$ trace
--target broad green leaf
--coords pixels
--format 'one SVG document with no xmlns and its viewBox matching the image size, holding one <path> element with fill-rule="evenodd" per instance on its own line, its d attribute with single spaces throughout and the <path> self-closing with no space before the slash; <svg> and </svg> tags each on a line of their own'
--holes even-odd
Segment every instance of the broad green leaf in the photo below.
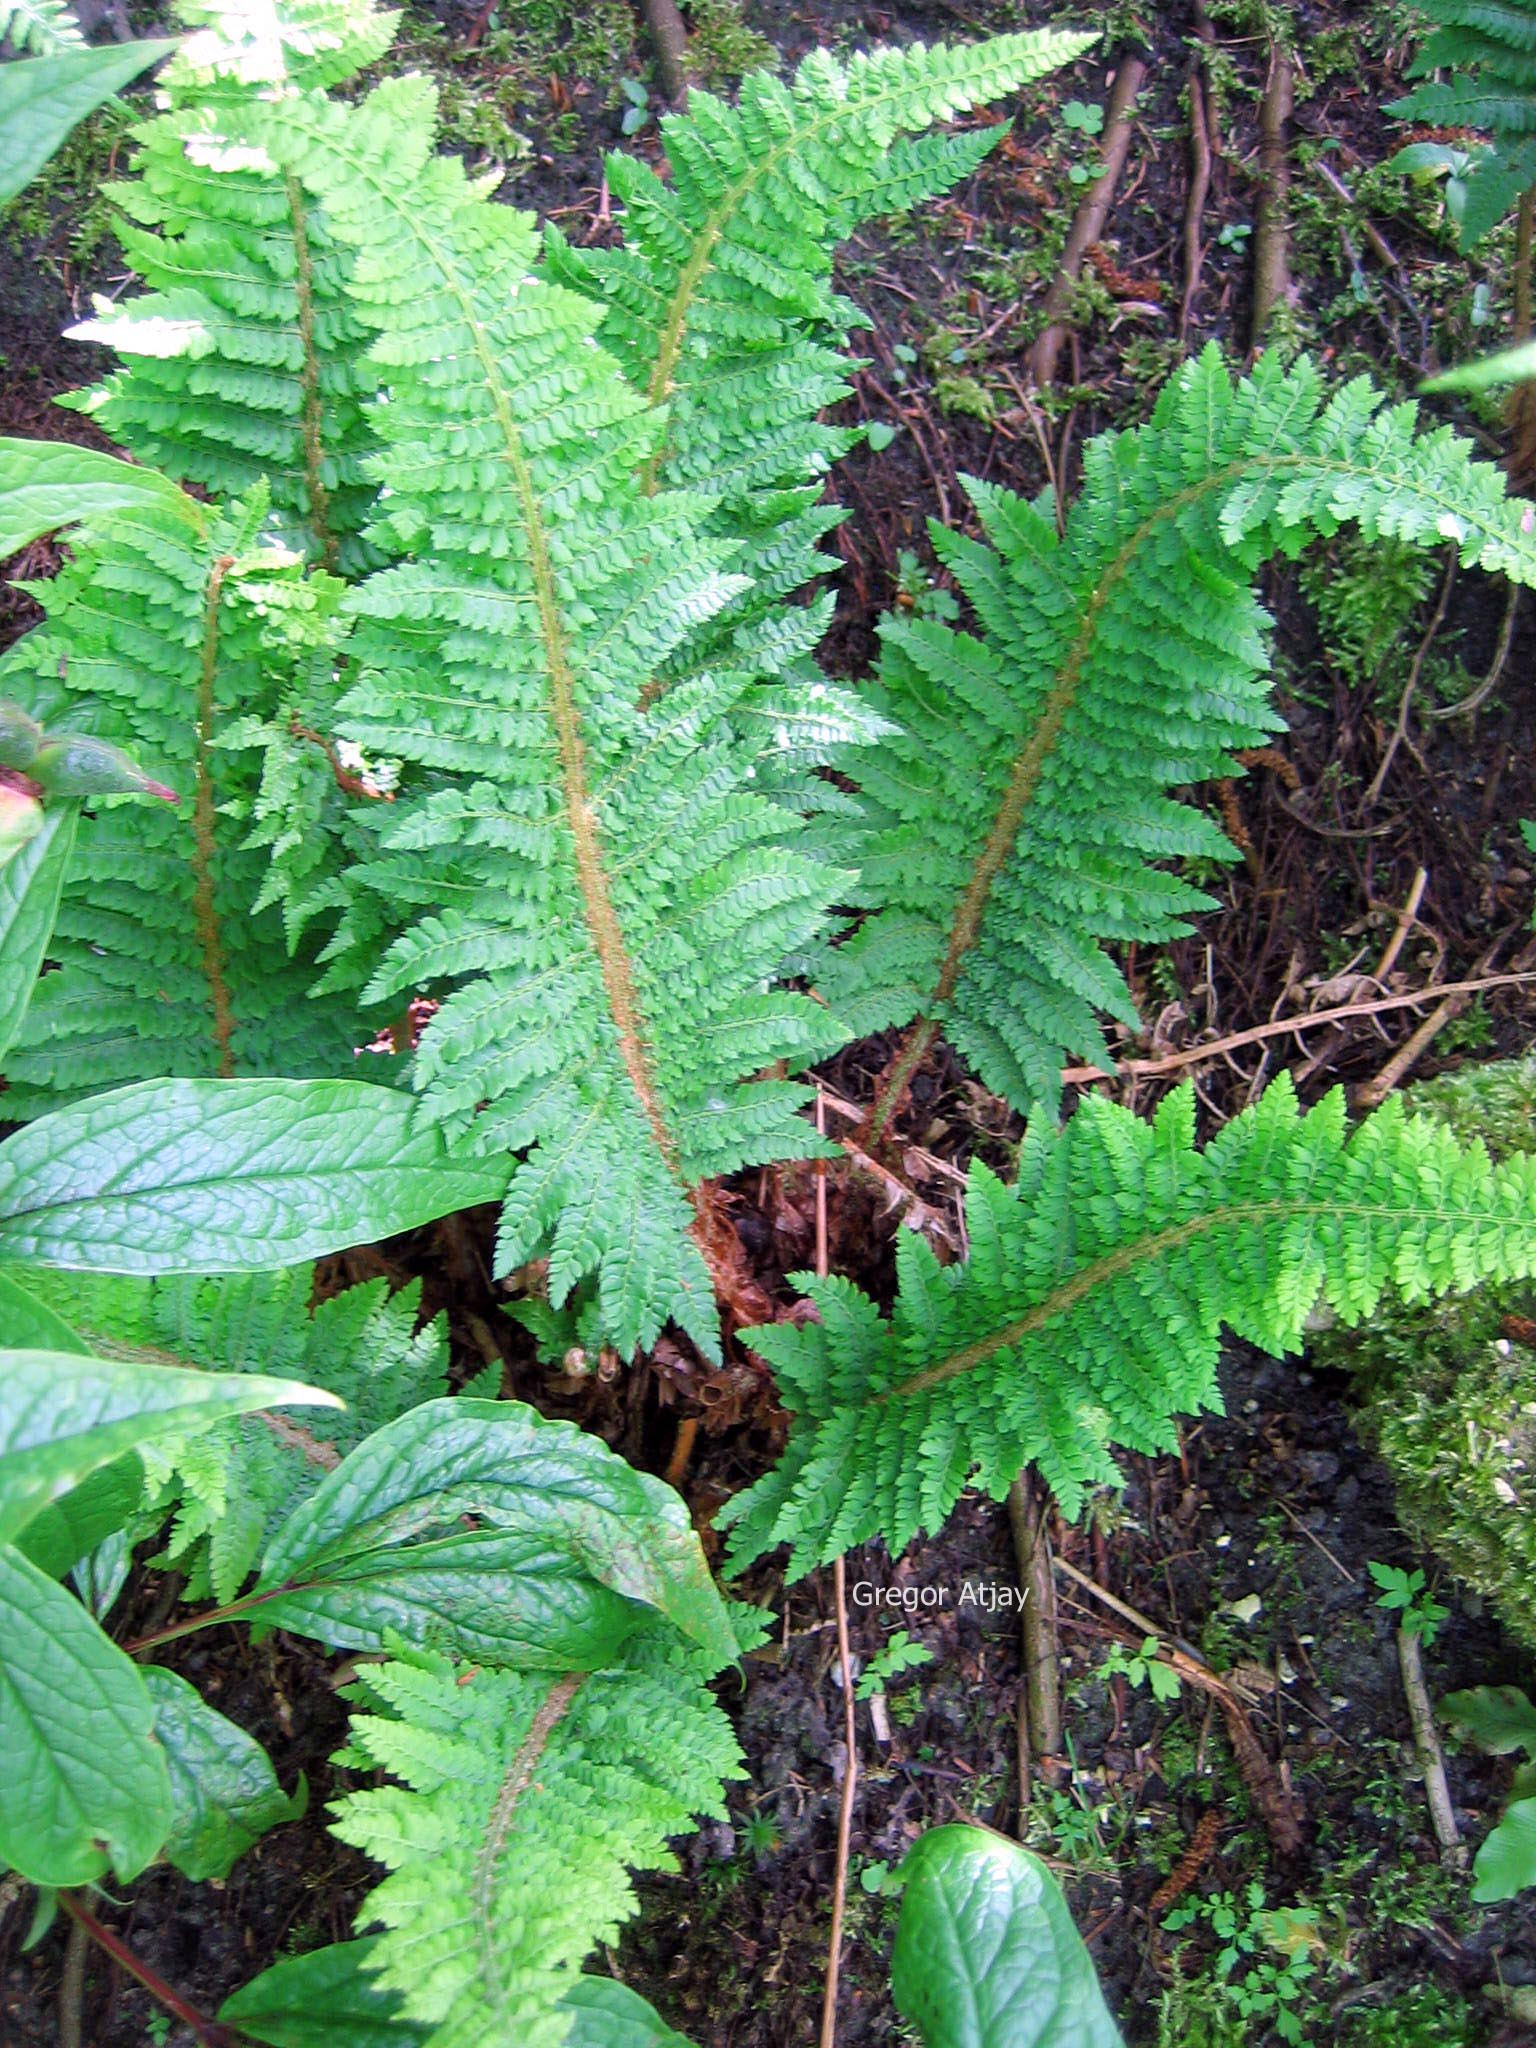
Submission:
<svg viewBox="0 0 1536 2048">
<path fill-rule="evenodd" d="M 643 1997 L 613 1979 L 582 1975 L 561 2003 L 575 2016 L 563 2048 L 691 2048 L 686 2038 L 669 2028 Z"/>
<path fill-rule="evenodd" d="M 144 1470 L 138 1456 L 129 1453 L 92 1472 L 85 1480 L 35 1514 L 15 1539 L 17 1550 L 52 1578 L 60 1580 L 112 1533 L 122 1528 L 138 1507 L 143 1496 Z"/>
<path fill-rule="evenodd" d="M 0 1547 L 0 1835 L 0 1859 L 33 1885 L 71 1887 L 93 1883 L 111 1869 L 121 1882 L 133 1878 L 154 1858 L 170 1825 L 172 1805 L 166 1757 L 153 1739 L 154 1709 L 138 1667 L 111 1642 L 77 1600 L 12 1548 Z"/>
<path fill-rule="evenodd" d="M 8 1051 L 24 1018 L 44 960 L 74 844 L 79 806 L 68 802 L 44 811 L 42 829 L 0 869 L 0 1059 Z"/>
<path fill-rule="evenodd" d="M 0 205 L 10 200 L 32 180 L 61 146 L 76 125 L 146 68 L 169 55 L 177 46 L 175 40 L 146 40 L 82 48 L 0 65 Z M 0 533 L 0 554 L 14 552 Z"/>
<path fill-rule="evenodd" d="M 1500 385 L 1523 382 L 1536 377 L 1536 341 L 1527 341 L 1511 348 L 1445 371 L 1423 382 L 1418 388 L 1425 393 L 1450 392 L 1475 393 Z"/>
<path fill-rule="evenodd" d="M 269 2048 L 425 2048 L 434 2028 L 398 2016 L 399 1994 L 378 1984 L 366 1971 L 367 1958 L 378 1946 L 379 1936 L 329 1946 L 275 1964 L 232 1994 L 219 2011 L 219 2020 Z"/>
<path fill-rule="evenodd" d="M 169 1080 L 132 1085 L 46 1115 L 0 1144 L 0 1259 L 88 1270 L 148 1274 L 271 1270 L 414 1227 L 457 1209 L 500 1198 L 508 1169 L 494 1160 L 456 1159 L 435 1128 L 414 1126 L 414 1105 L 403 1093 L 357 1081 Z"/>
<path fill-rule="evenodd" d="M 151 1665 L 142 1675 L 155 1711 L 154 1732 L 168 1762 L 173 1812 L 161 1854 L 193 1881 L 223 1878 L 252 1844 L 273 1827 L 301 1816 L 308 1802 L 303 1783 L 292 1798 L 283 1793 L 268 1755 L 254 1738 L 207 1704 L 193 1686 L 177 1674 Z"/>
<path fill-rule="evenodd" d="M 1457 1730 L 1487 1754 L 1502 1755 L 1521 1749 L 1530 1757 L 1536 1758 L 1536 1706 L 1523 1690 L 1513 1685 L 1469 1689 L 1449 1694 L 1440 1702 L 1440 1712 Z"/>
<path fill-rule="evenodd" d="M 1536 1886 L 1536 1796 L 1513 1801 L 1479 1849 L 1473 1863 L 1474 1885 L 1471 1896 L 1478 1903 L 1498 1903 Z"/>
<path fill-rule="evenodd" d="M 89 1354 L 91 1346 L 52 1309 L 0 1268 L 0 1345 L 17 1349 Z"/>
<path fill-rule="evenodd" d="M 466 1658 L 529 1669 L 592 1670 L 607 1665 L 644 1617 L 644 1609 L 594 1579 L 570 1553 L 542 1536 L 501 1529 L 465 1530 L 456 1526 L 456 1514 L 423 1500 L 394 1540 L 364 1541 L 356 1553 L 302 1569 L 291 1589 L 263 1597 L 250 1609 L 250 1621 L 311 1636 L 333 1648 L 376 1652 L 394 1635 L 414 1644 L 447 1647 Z"/>
<path fill-rule="evenodd" d="M 727 1663 L 736 1659 L 735 1637 L 682 1500 L 661 1482 L 635 1470 L 596 1437 L 564 1422 L 551 1422 L 522 1404 L 457 1398 L 425 1402 L 365 1439 L 292 1515 L 269 1547 L 258 1589 L 266 1590 L 413 1536 L 428 1522 L 441 1529 L 463 1516 L 539 1539 L 575 1559 L 601 1585 L 657 1610 Z"/>
<path fill-rule="evenodd" d="M 87 1474 L 145 1441 L 194 1432 L 224 1418 L 269 1406 L 310 1405 L 341 1407 L 338 1397 L 295 1381 L 258 1375 L 207 1373 L 175 1367 L 28 1350 L 0 1352 L 0 1542 L 12 1539 L 43 1506 L 77 1486 Z"/>
<path fill-rule="evenodd" d="M 1058 1886 L 1042 1861 L 1017 1845 L 980 1828 L 951 1824 L 922 1835 L 901 1865 L 904 1888 L 892 1965 L 892 1990 L 899 2013 L 918 2030 L 925 2048 L 1121 2048 L 1121 2037 L 1109 2014 L 1093 1968 Z"/>
</svg>

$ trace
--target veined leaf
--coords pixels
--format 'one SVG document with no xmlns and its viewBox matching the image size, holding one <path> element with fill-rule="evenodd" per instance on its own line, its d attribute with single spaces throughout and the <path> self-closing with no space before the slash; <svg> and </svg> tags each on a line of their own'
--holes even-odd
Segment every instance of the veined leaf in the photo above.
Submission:
<svg viewBox="0 0 1536 2048">
<path fill-rule="evenodd" d="M 92 1348 L 64 1319 L 0 1267 L 0 1331 L 6 1343 L 16 1349 L 89 1354 Z"/>
<path fill-rule="evenodd" d="M 73 1353 L 0 1350 L 0 1543 L 12 1539 L 43 1506 L 78 1485 L 87 1474 L 135 1446 L 158 1437 L 192 1432 L 230 1415 L 273 1405 L 341 1406 L 335 1396 L 294 1382 L 258 1376 L 206 1374 L 162 1366 L 101 1360 Z"/>
<path fill-rule="evenodd" d="M 412 1103 L 394 1091 L 356 1081 L 163 1081 L 132 1086 L 50 1114 L 0 1144 L 0 1260 L 139 1274 L 270 1270 L 419 1225 L 456 1209 L 499 1197 L 507 1169 L 496 1160 L 456 1157 L 436 1130 L 414 1127 Z"/>
<path fill-rule="evenodd" d="M 258 1595 L 374 1559 L 392 1547 L 469 1516 L 499 1532 L 533 1540 L 533 1557 L 564 1553 L 600 1586 L 634 1603 L 657 1610 L 724 1663 L 735 1660 L 736 1640 L 683 1503 L 669 1487 L 629 1466 L 596 1437 L 516 1403 L 445 1399 L 422 1404 L 366 1439 L 300 1506 L 269 1545 L 256 1591 Z M 450 1536 L 451 1555 L 473 1559 L 473 1546 Z"/>
<path fill-rule="evenodd" d="M 0 1547 L 0 1784 L 0 1860 L 37 1886 L 72 1887 L 96 1882 L 110 1869 L 123 1882 L 142 1871 L 160 1849 L 171 1820 L 172 1804 L 165 1756 L 153 1738 L 154 1709 L 138 1667 L 110 1641 L 78 1601 L 12 1548 Z"/>
<path fill-rule="evenodd" d="M 79 805 L 67 803 L 45 809 L 41 830 L 0 869 L 0 1061 L 12 1043 L 29 1006 L 42 967 L 74 845 Z"/>
<path fill-rule="evenodd" d="M 692 2048 L 685 2038 L 666 2025 L 645 1999 L 623 1984 L 609 1978 L 583 1974 L 566 1994 L 562 2006 L 574 2016 L 563 2048 Z"/>
<path fill-rule="evenodd" d="M 899 1867 L 904 1886 L 892 1966 L 892 1991 L 899 2013 L 918 2030 L 925 2048 L 1122 2048 L 1122 2038 L 1108 2012 L 1094 1970 L 1057 1883 L 1038 1857 L 989 1830 L 949 1824 L 921 1836 Z"/>
<path fill-rule="evenodd" d="M 217 2017 L 268 2048 L 428 2048 L 433 2030 L 428 2024 L 402 2016 L 400 1995 L 380 1982 L 367 1966 L 380 1947 L 380 1937 L 373 1936 L 331 1946 L 277 1962 L 226 1999 Z"/>
<path fill-rule="evenodd" d="M 52 1579 L 61 1579 L 108 1537 L 123 1529 L 141 1503 L 145 1473 L 140 1459 L 131 1452 L 91 1472 L 80 1484 L 36 1512 L 14 1540 L 16 1549 Z"/>
<path fill-rule="evenodd" d="M 302 1815 L 308 1800 L 303 1784 L 292 1798 L 282 1791 L 269 1757 L 256 1740 L 206 1703 L 191 1684 L 174 1672 L 150 1665 L 142 1673 L 155 1713 L 153 1733 L 167 1760 L 172 1800 L 171 1824 L 161 1854 L 193 1881 L 225 1878 L 239 1857 L 268 1830 Z"/>
<path fill-rule="evenodd" d="M 61 49 L 47 55 L 0 64 L 0 205 L 10 200 L 36 176 L 81 121 L 145 69 L 169 55 L 177 46 L 173 40 L 146 40 L 93 48 Z M 0 555 L 15 552 L 0 539 Z"/>
</svg>

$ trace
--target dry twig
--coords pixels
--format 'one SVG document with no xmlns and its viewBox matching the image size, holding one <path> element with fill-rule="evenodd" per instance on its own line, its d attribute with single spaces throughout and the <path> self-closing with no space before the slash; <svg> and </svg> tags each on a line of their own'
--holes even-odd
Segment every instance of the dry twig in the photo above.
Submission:
<svg viewBox="0 0 1536 2048">
<path fill-rule="evenodd" d="M 1023 1602 L 1020 1613 L 1022 1667 L 1017 1712 L 1017 1752 L 1019 1779 L 1019 1819 L 1021 1836 L 1029 1801 L 1032 1771 L 1037 1768 L 1048 1783 L 1054 1779 L 1062 1747 L 1060 1653 L 1047 1498 L 1027 1473 L 1020 1473 L 1008 1491 L 1008 1511 Z"/>
<path fill-rule="evenodd" d="M 640 0 L 641 9 L 655 50 L 659 75 L 666 98 L 679 108 L 686 106 L 689 87 L 689 40 L 686 25 L 674 0 Z"/>
<path fill-rule="evenodd" d="M 1419 1631 L 1407 1627 L 1397 1630 L 1399 1663 L 1415 1746 L 1422 1771 L 1431 1823 L 1444 1863 L 1454 1867 L 1464 1866 L 1466 1859 L 1448 1789 L 1443 1751 L 1438 1736 L 1423 1673 Z"/>
<path fill-rule="evenodd" d="M 1289 51 L 1279 42 L 1272 49 L 1269 75 L 1260 108 L 1260 190 L 1255 219 L 1253 304 L 1250 343 L 1253 351 L 1261 346 L 1276 308 L 1289 302 L 1292 287 L 1289 266 L 1291 170 L 1287 137 L 1294 106 L 1294 63 Z"/>
</svg>

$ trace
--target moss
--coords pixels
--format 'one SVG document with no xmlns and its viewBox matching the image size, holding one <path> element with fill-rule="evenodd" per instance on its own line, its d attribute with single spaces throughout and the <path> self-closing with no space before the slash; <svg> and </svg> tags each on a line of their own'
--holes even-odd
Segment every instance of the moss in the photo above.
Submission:
<svg viewBox="0 0 1536 2048">
<path fill-rule="evenodd" d="M 1488 1601 L 1513 1636 L 1536 1647 L 1536 1341 L 1536 1278 L 1434 1305 L 1384 1308 L 1364 1330 L 1325 1332 L 1313 1347 L 1318 1362 L 1345 1368 L 1357 1377 L 1363 1394 L 1362 1426 L 1393 1472 L 1403 1525 Z M 1411 1107 L 1447 1124 L 1463 1139 L 1481 1138 L 1496 1156 L 1536 1151 L 1536 1057 L 1470 1068 L 1410 1091 Z"/>
</svg>

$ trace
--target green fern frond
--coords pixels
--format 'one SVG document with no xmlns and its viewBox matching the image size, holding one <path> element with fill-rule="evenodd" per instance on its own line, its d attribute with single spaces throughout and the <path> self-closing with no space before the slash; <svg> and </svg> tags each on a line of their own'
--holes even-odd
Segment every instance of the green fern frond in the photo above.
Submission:
<svg viewBox="0 0 1536 2048">
<path fill-rule="evenodd" d="M 647 688 L 691 632 L 737 592 L 726 544 L 704 533 L 709 502 L 683 492 L 644 493 L 638 478 L 661 426 L 594 339 L 600 309 L 530 274 L 536 244 L 529 219 L 475 192 L 457 162 L 432 156 L 435 102 L 421 80 L 384 85 L 359 108 L 291 118 L 293 159 L 355 257 L 355 295 L 377 338 L 369 362 L 384 394 L 376 408 L 381 545 L 415 558 L 375 574 L 351 597 L 353 675 L 336 729 L 368 755 L 403 763 L 398 802 L 356 814 L 370 850 L 344 874 L 329 987 L 359 986 L 370 1004 L 430 993 L 444 1000 L 424 1032 L 412 1073 L 426 1113 L 489 1148 L 529 1149 L 503 1212 L 502 1271 L 547 1248 L 554 1299 L 594 1274 L 610 1339 L 626 1355 L 673 1317 L 712 1352 L 719 1346 L 709 1275 L 693 1239 L 689 1190 L 704 1177 L 813 1150 L 800 1084 L 751 1078 L 780 1060 L 798 1069 L 842 1036 L 810 998 L 771 986 L 780 962 L 816 940 L 844 878 L 797 848 L 801 822 L 757 792 L 756 747 L 734 735 L 729 713 L 751 678 L 730 669 L 702 672 L 653 702 Z"/>
<path fill-rule="evenodd" d="M 44 976 L 6 1065 L 8 1115 L 30 1115 L 54 1097 L 150 1077 L 246 1074 L 322 1075 L 350 1069 L 360 1033 L 351 1001 L 311 1001 L 314 948 L 291 957 L 277 909 L 254 910 L 267 881 L 264 857 L 243 844 L 258 771 L 219 745 L 231 714 L 281 700 L 314 645 L 327 646 L 341 586 L 321 575 L 306 579 L 293 555 L 257 538 L 265 506 L 260 495 L 226 513 L 166 487 L 160 498 L 85 515 L 69 533 L 73 557 L 51 581 L 27 586 L 48 617 L 0 660 L 0 691 L 48 727 L 88 731 L 124 747 L 181 800 L 173 805 L 102 799 L 82 823 L 49 954 L 61 970 Z M 81 451 L 27 442 L 0 442 L 0 497 L 54 468 L 64 480 L 51 497 L 64 503 Z M 143 473 L 89 457 L 131 479 Z"/>
<path fill-rule="evenodd" d="M 1239 770 L 1232 751 L 1258 743 L 1281 722 L 1269 703 L 1264 614 L 1251 589 L 1261 563 L 1352 523 L 1367 537 L 1458 548 L 1463 563 L 1536 581 L 1532 508 L 1505 497 L 1501 475 L 1446 428 L 1416 436 L 1412 406 L 1389 406 L 1361 379 L 1324 401 L 1316 369 L 1304 362 L 1286 371 L 1270 356 L 1234 387 L 1214 347 L 1170 382 L 1147 425 L 1102 436 L 1085 451 L 1084 486 L 1059 538 L 1051 508 L 981 484 L 970 487 L 989 547 L 936 529 L 933 540 L 979 620 L 980 638 L 927 619 L 887 620 L 875 707 L 903 729 L 860 769 L 875 815 L 862 883 L 882 908 L 818 979 L 825 996 L 861 1033 L 920 1018 L 884 1099 L 887 1108 L 940 1027 L 987 1085 L 1019 1108 L 1057 1106 L 1064 1055 L 1111 1064 L 1096 1012 L 1137 1028 L 1136 1011 L 1102 941 L 1167 941 L 1211 900 L 1153 862 L 1235 856 L 1214 823 L 1165 792 Z"/>
<path fill-rule="evenodd" d="M 57 1313 L 99 1354 L 218 1371 L 261 1371 L 299 1380 L 337 1394 L 347 1405 L 316 1420 L 312 1412 L 276 1409 L 222 1423 L 176 1447 L 144 1446 L 147 1514 L 173 1518 L 164 1562 L 188 1574 L 184 1597 L 234 1601 L 274 1530 L 351 1448 L 408 1409 L 446 1393 L 448 1354 L 444 1318 L 420 1326 L 420 1282 L 391 1294 L 386 1280 L 365 1282 L 311 1307 L 313 1269 L 306 1266 L 265 1274 L 154 1280 L 43 1270 L 29 1274 L 29 1290 Z"/>
<path fill-rule="evenodd" d="M 0 0 L 0 45 L 9 44 L 14 53 L 44 55 L 84 47 L 85 40 L 65 0 Z"/>
<path fill-rule="evenodd" d="M 1411 68 L 1411 77 L 1443 72 L 1387 106 L 1386 111 L 1407 120 L 1443 127 L 1480 129 L 1491 137 L 1491 146 L 1475 153 L 1474 161 L 1458 175 L 1464 193 L 1458 226 L 1460 247 L 1470 249 L 1510 211 L 1521 193 L 1536 181 L 1536 5 L 1530 0 L 1420 0 L 1422 11 L 1439 25 L 1420 48 Z"/>
<path fill-rule="evenodd" d="M 374 445 L 362 412 L 372 388 L 359 363 L 367 338 L 346 295 L 346 253 L 335 246 L 322 207 L 272 145 L 271 104 L 317 97 L 384 53 L 398 17 L 365 0 L 284 0 L 245 11 L 184 4 L 181 16 L 195 30 L 160 77 L 170 110 L 136 128 L 135 176 L 109 188 L 118 208 L 117 234 L 129 261 L 150 289 L 124 299 L 98 299 L 96 317 L 70 330 L 75 338 L 102 342 L 125 360 L 100 386 L 66 401 L 88 414 L 138 460 L 220 496 L 241 496 L 265 479 L 283 535 L 329 569 L 360 573 L 379 559 L 359 539 L 375 495 L 363 464 Z"/>
<path fill-rule="evenodd" d="M 889 1319 L 850 1282 L 798 1275 L 821 1320 L 748 1333 L 774 1370 L 794 1424 L 782 1463 L 725 1508 L 738 1563 L 788 1541 L 797 1573 L 879 1534 L 897 1552 L 921 1529 L 935 1530 L 970 1483 L 1001 1499 L 1018 1471 L 1034 1463 L 1069 1515 L 1078 1512 L 1086 1487 L 1116 1480 L 1112 1443 L 1148 1453 L 1172 1447 L 1176 1415 L 1220 1405 L 1215 1373 L 1224 1328 L 1275 1354 L 1294 1348 L 1320 1295 L 1346 1323 L 1360 1322 L 1389 1288 L 1410 1301 L 1536 1270 L 1536 1156 L 1513 1157 L 1498 1165 L 1429 1120 L 1408 1120 L 1396 1101 L 1349 1131 L 1339 1090 L 1304 1117 L 1285 1078 L 1198 1151 L 1191 1088 L 1170 1095 L 1151 1122 L 1094 1097 L 1060 1130 L 1032 1124 L 1012 1190 L 976 1164 L 967 1197 L 968 1262 L 943 1269 L 916 1234 L 900 1240 L 900 1295 Z"/>
<path fill-rule="evenodd" d="M 717 501 L 708 529 L 747 543 L 737 562 L 753 585 L 688 648 L 693 662 L 748 662 L 764 653 L 756 629 L 779 610 L 780 600 L 832 565 L 818 543 L 841 513 L 820 502 L 825 471 L 859 439 L 856 431 L 829 425 L 819 415 L 849 393 L 846 341 L 863 316 L 831 287 L 834 251 L 864 220 L 913 207 L 962 183 L 1007 130 L 999 125 L 955 134 L 922 133 L 950 116 L 1000 99 L 1079 55 L 1095 37 L 1037 30 L 962 47 L 885 49 L 844 60 L 816 51 L 787 84 L 765 70 L 744 78 L 734 107 L 701 90 L 661 124 L 671 183 L 633 157 L 617 152 L 607 160 L 608 187 L 623 209 L 624 245 L 608 250 L 577 248 L 551 230 L 546 255 L 552 274 L 605 307 L 599 338 L 653 407 L 666 406 L 667 428 L 646 459 L 646 486 L 699 490 Z M 837 744 L 863 737 L 855 709 L 818 676 L 808 658 L 813 633 L 799 661 L 763 661 L 760 680 L 775 686 L 738 714 L 775 724 L 771 758 L 785 774 L 782 720 L 803 717 L 812 735 L 838 711 L 839 725 L 807 760 L 835 759 Z"/>
<path fill-rule="evenodd" d="M 561 2002 L 594 1944 L 608 1941 L 637 1908 L 629 1871 L 676 1869 L 666 1841 L 695 1827 L 698 1814 L 722 1815 L 722 1782 L 744 1776 L 731 1727 L 710 1695 L 698 1652 L 658 1629 L 635 1636 L 608 1670 L 562 1677 L 466 1667 L 423 1651 L 366 1670 L 348 1696 L 356 1700 L 345 1764 L 389 1772 L 400 1784 L 348 1795 L 334 1806 L 333 1832 L 385 1864 L 392 1873 L 365 1901 L 358 1923 L 384 1925 L 366 1968 L 398 1996 L 403 2017 L 430 2025 L 433 2048 L 477 2048 L 514 2039 L 524 2048 L 561 2048 L 572 2022 Z"/>
</svg>

